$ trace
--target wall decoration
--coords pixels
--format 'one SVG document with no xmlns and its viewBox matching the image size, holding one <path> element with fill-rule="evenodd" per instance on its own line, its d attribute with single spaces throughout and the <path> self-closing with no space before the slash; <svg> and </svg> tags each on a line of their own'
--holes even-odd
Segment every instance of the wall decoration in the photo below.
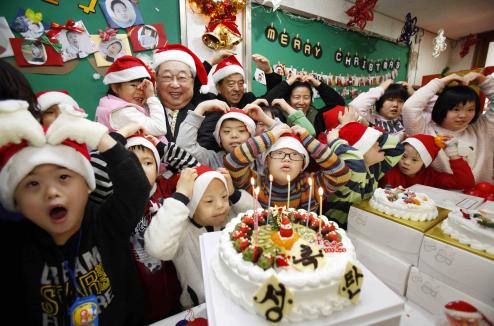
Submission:
<svg viewBox="0 0 494 326">
<path fill-rule="evenodd" d="M 296 34 L 296 38 L 295 36 L 292 40 L 292 50 L 297 53 L 301 51 L 302 47 L 302 41 L 298 34 Z"/>
<path fill-rule="evenodd" d="M 263 3 L 261 4 L 265 5 L 267 1 L 268 2 L 272 2 L 271 3 L 273 7 L 273 12 L 275 12 L 279 7 L 281 3 L 281 0 L 263 0 Z"/>
<path fill-rule="evenodd" d="M 344 58 L 344 62 L 343 62 L 345 67 L 347 67 L 347 68 L 351 66 L 352 62 L 352 58 L 349 52 L 348 51 Z"/>
<path fill-rule="evenodd" d="M 307 57 L 311 56 L 312 52 L 312 46 L 309 39 L 307 39 L 305 43 L 303 45 L 303 54 Z"/>
<path fill-rule="evenodd" d="M 287 30 L 283 29 L 283 32 L 280 33 L 278 38 L 280 46 L 285 47 L 287 47 L 290 43 L 290 35 L 285 31 Z"/>
<path fill-rule="evenodd" d="M 11 30 L 5 17 L 0 17 L 0 58 L 9 57 L 14 55 L 14 54 L 13 50 L 9 41 L 9 38 L 14 38 L 14 35 Z"/>
<path fill-rule="evenodd" d="M 445 51 L 447 47 L 446 38 L 444 35 L 444 31 L 443 29 L 439 29 L 438 31 L 438 35 L 433 39 L 433 50 L 432 55 L 435 59 L 436 58 L 444 51 Z"/>
<path fill-rule="evenodd" d="M 52 47 L 44 44 L 38 40 L 18 38 L 12 38 L 10 41 L 15 57 L 16 61 L 19 66 L 62 66 L 63 62 L 61 54 L 56 52 Z"/>
<path fill-rule="evenodd" d="M 334 57 L 335 61 L 335 62 L 340 63 L 343 61 L 343 52 L 341 48 L 339 48 L 335 53 Z"/>
<path fill-rule="evenodd" d="M 273 66 L 273 71 L 281 76 L 286 76 L 285 65 L 286 64 L 278 63 L 274 65 Z"/>
<path fill-rule="evenodd" d="M 134 2 L 127 0 L 100 0 L 99 4 L 107 22 L 111 28 L 126 28 L 135 25 L 143 24 L 143 20 L 140 12 L 138 8 Z"/>
<path fill-rule="evenodd" d="M 14 19 L 12 25 L 12 29 L 16 32 L 20 33 L 24 38 L 36 39 L 42 36 L 47 26 L 44 25 L 42 21 L 43 16 L 41 12 L 36 13 L 31 9 L 19 9 L 17 15 Z"/>
<path fill-rule="evenodd" d="M 410 46 L 411 44 L 411 37 L 415 35 L 418 31 L 420 29 L 416 26 L 417 22 L 417 17 L 412 18 L 411 13 L 407 13 L 406 17 L 405 18 L 405 23 L 402 29 L 401 34 L 397 41 L 399 43 L 401 43 Z"/>
<path fill-rule="evenodd" d="M 367 21 L 372 21 L 374 17 L 373 11 L 376 4 L 378 0 L 356 0 L 355 4 L 345 12 L 348 16 L 352 17 L 347 24 L 348 27 L 351 27 L 355 25 L 361 30 L 365 28 Z"/>
<path fill-rule="evenodd" d="M 95 52 L 95 47 L 88 32 L 84 25 L 82 21 L 78 21 L 71 24 L 74 28 L 65 28 L 60 30 L 55 36 L 55 37 L 62 46 L 62 57 L 64 62 L 78 58 L 84 58 L 91 54 Z"/>
<path fill-rule="evenodd" d="M 320 42 L 317 42 L 317 45 L 313 47 L 313 55 L 316 59 L 320 59 L 322 57 L 323 51 L 321 45 L 320 47 Z"/>
<path fill-rule="evenodd" d="M 79 4 L 78 7 L 83 10 L 83 12 L 87 14 L 91 13 L 95 13 L 95 7 L 97 3 L 98 0 L 90 0 L 90 2 L 87 6 L 82 4 Z"/>
<path fill-rule="evenodd" d="M 127 29 L 131 44 L 134 52 L 146 51 L 165 46 L 167 44 L 168 40 L 166 35 L 162 24 L 149 24 L 145 25 L 141 25 L 132 27 Z"/>
<path fill-rule="evenodd" d="M 202 36 L 203 43 L 208 47 L 212 49 L 232 48 L 241 42 L 242 36 L 236 23 L 236 17 L 237 13 L 242 12 L 246 5 L 246 0 L 231 0 L 227 1 L 209 0 L 189 0 L 189 4 L 194 12 L 207 16 L 210 20 L 206 27 L 206 31 Z"/>
<path fill-rule="evenodd" d="M 459 54 L 461 58 L 465 57 L 469 52 L 471 46 L 475 45 L 478 42 L 477 35 L 475 35 L 471 34 L 467 36 L 464 43 L 463 44 L 462 49 Z"/>
<path fill-rule="evenodd" d="M 91 38 L 94 43 L 97 50 L 95 54 L 96 63 L 98 67 L 102 67 L 111 65 L 115 60 L 125 55 L 131 55 L 130 45 L 126 34 L 118 34 L 113 38 L 103 42 L 99 35 L 91 35 Z"/>
<path fill-rule="evenodd" d="M 271 23 L 271 25 L 266 27 L 265 32 L 265 36 L 269 41 L 274 42 L 276 41 L 278 34 L 277 30 L 276 29 L 273 25 L 273 23 Z"/>
<path fill-rule="evenodd" d="M 51 4 L 59 6 L 57 5 L 59 5 L 59 1 L 55 0 L 43 0 L 43 1 L 48 3 Z"/>
<path fill-rule="evenodd" d="M 314 58 L 319 59 L 323 56 L 323 49 L 321 44 L 322 43 L 318 41 L 316 45 L 312 45 L 312 44 L 308 38 L 304 43 L 299 34 L 292 38 L 286 30 L 285 28 L 279 34 L 273 23 L 265 28 L 264 33 L 266 39 L 271 42 L 278 40 L 279 45 L 284 48 L 290 46 L 290 39 L 292 39 L 291 45 L 293 52 L 297 53 L 301 51 L 307 57 L 314 56 Z"/>
</svg>

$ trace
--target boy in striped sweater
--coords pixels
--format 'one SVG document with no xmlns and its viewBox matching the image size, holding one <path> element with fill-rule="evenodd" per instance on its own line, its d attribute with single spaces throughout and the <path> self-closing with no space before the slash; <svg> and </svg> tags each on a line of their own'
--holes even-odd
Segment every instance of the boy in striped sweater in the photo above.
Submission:
<svg viewBox="0 0 494 326">
<path fill-rule="evenodd" d="M 288 180 L 290 180 L 290 194 L 289 207 L 307 209 L 309 202 L 309 193 L 310 189 L 308 181 L 309 173 L 304 172 L 309 163 L 309 154 L 320 166 L 320 170 L 315 173 L 313 192 L 310 197 L 311 201 L 310 206 L 312 210 L 317 208 L 317 191 L 319 187 L 323 187 L 325 200 L 329 194 L 345 184 L 350 179 L 350 173 L 347 167 L 329 147 L 321 143 L 300 126 L 296 125 L 291 128 L 284 124 L 276 125 L 271 131 L 249 139 L 226 156 L 224 162 L 225 166 L 231 174 L 234 185 L 238 188 L 252 191 L 252 186 L 250 182 L 251 177 L 259 181 L 260 189 L 258 200 L 262 207 L 287 206 L 288 202 Z M 258 175 L 251 167 L 251 163 L 260 155 L 262 155 L 266 171 L 264 175 Z M 273 175 L 271 202 L 269 201 L 270 183 L 268 178 L 269 174 Z M 347 147 L 343 141 L 340 145 Z"/>
</svg>

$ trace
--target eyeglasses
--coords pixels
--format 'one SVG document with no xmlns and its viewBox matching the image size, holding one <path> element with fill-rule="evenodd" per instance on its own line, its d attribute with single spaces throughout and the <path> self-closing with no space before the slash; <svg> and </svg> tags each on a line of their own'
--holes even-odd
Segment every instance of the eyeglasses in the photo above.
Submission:
<svg viewBox="0 0 494 326">
<path fill-rule="evenodd" d="M 269 156 L 274 159 L 278 159 L 282 160 L 286 158 L 287 156 L 293 161 L 303 161 L 304 159 L 304 155 L 295 152 L 291 153 L 287 153 L 282 151 L 275 151 L 269 153 Z"/>
<path fill-rule="evenodd" d="M 162 76 L 158 76 L 159 82 L 167 84 L 169 84 L 176 80 L 176 82 L 180 84 L 184 84 L 188 82 L 188 81 L 192 79 L 192 76 L 182 75 L 166 75 Z"/>
</svg>

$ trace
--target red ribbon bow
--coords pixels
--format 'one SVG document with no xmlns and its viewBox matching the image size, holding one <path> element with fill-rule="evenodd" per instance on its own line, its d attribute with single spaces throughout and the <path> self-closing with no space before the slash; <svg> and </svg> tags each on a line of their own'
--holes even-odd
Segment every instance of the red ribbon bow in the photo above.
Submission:
<svg viewBox="0 0 494 326">
<path fill-rule="evenodd" d="M 105 42 L 116 36 L 117 32 L 117 30 L 107 27 L 104 31 L 100 29 L 99 30 L 99 35 L 102 40 L 103 41 Z"/>
<path fill-rule="evenodd" d="M 78 27 L 75 26 L 75 22 L 73 20 L 69 19 L 64 26 L 54 22 L 51 23 L 50 29 L 46 34 L 50 39 L 65 29 L 78 32 L 82 32 L 86 31 L 82 28 Z"/>
<path fill-rule="evenodd" d="M 358 0 L 354 3 L 356 4 L 346 11 L 346 14 L 352 18 L 347 24 L 348 28 L 353 26 L 356 25 L 362 30 L 365 28 L 367 21 L 372 21 L 374 17 L 373 11 L 376 4 L 378 0 Z"/>
<path fill-rule="evenodd" d="M 223 19 L 212 20 L 207 26 L 206 31 L 208 32 L 212 32 L 217 26 L 221 24 L 225 26 L 231 31 L 238 36 L 242 35 L 241 34 L 236 23 L 236 16 L 234 16 Z"/>
</svg>

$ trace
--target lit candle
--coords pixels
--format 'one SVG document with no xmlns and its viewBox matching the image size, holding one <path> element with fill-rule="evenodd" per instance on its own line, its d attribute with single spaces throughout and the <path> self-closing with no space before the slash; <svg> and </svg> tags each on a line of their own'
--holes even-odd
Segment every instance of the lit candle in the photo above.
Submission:
<svg viewBox="0 0 494 326">
<path fill-rule="evenodd" d="M 255 193 L 255 199 L 256 205 L 255 203 L 254 220 L 254 226 L 256 242 L 255 243 L 256 247 L 258 245 L 259 231 L 258 221 L 259 215 L 257 211 L 258 196 L 260 191 L 260 186 L 256 187 L 254 191 Z"/>
<path fill-rule="evenodd" d="M 269 194 L 268 209 L 268 211 L 271 206 L 271 199 L 272 189 L 273 177 L 270 173 L 269 178 L 270 183 L 269 190 Z"/>
<path fill-rule="evenodd" d="M 322 201 L 323 191 L 322 187 L 319 187 L 318 191 L 319 197 L 319 233 L 321 232 L 322 212 Z"/>
<path fill-rule="evenodd" d="M 290 206 L 290 197 L 291 183 L 291 179 L 290 175 L 287 175 L 288 186 L 288 190 L 287 205 L 287 210 Z"/>
<path fill-rule="evenodd" d="M 308 178 L 309 188 L 309 197 L 308 201 L 307 214 L 308 212 L 306 223 L 306 227 L 308 227 L 310 214 L 311 208 L 311 202 L 312 188 L 313 184 L 312 179 L 311 177 Z"/>
<path fill-rule="evenodd" d="M 251 177 L 250 180 L 250 182 L 252 190 L 252 196 L 254 201 L 253 205 L 254 211 L 255 209 L 256 204 L 255 201 L 255 181 L 254 177 Z"/>
</svg>

